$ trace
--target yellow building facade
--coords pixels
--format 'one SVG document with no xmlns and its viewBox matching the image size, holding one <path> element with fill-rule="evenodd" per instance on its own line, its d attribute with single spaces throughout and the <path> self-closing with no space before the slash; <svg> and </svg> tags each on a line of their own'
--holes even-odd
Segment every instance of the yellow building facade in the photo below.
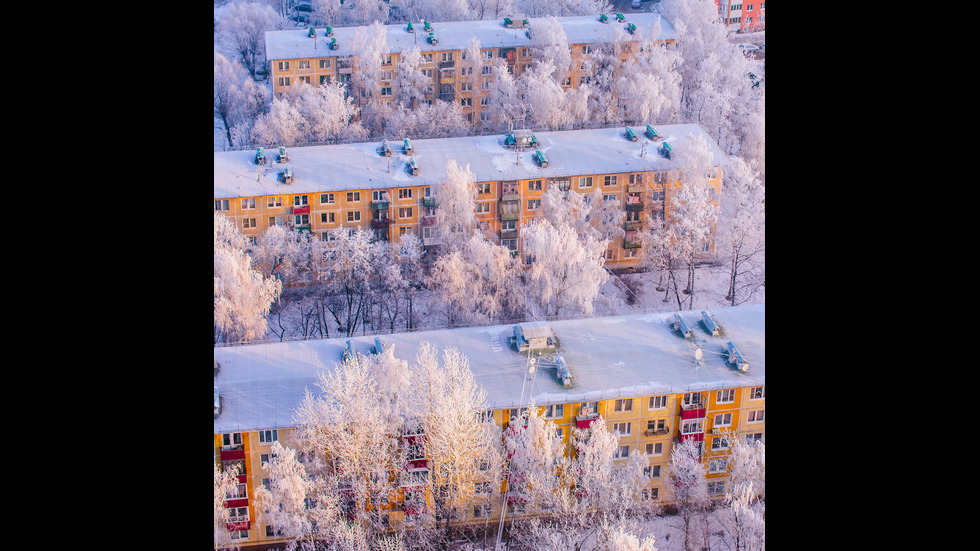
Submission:
<svg viewBox="0 0 980 551">
<path fill-rule="evenodd" d="M 505 70 L 516 78 L 533 63 L 538 42 L 534 37 L 534 28 L 546 24 L 546 19 L 515 16 L 497 20 L 393 24 L 384 27 L 387 53 L 381 61 L 379 82 L 381 98 L 390 102 L 395 96 L 395 77 L 402 54 L 417 47 L 422 55 L 421 72 L 432 81 L 426 88 L 425 101 L 441 100 L 459 102 L 467 120 L 473 124 L 492 122 L 484 112 L 489 96 L 489 84 L 494 78 L 494 71 Z M 332 82 L 350 83 L 359 62 L 350 45 L 356 34 L 367 32 L 368 27 L 335 27 L 326 26 L 303 30 L 267 31 L 266 36 L 266 57 L 271 66 L 272 89 L 277 98 L 302 82 L 316 86 Z M 565 88 L 576 88 L 582 83 L 592 82 L 592 70 L 586 61 L 593 48 L 605 46 L 621 59 L 628 59 L 638 49 L 638 38 L 659 30 L 658 41 L 668 47 L 675 43 L 675 33 L 671 25 L 654 12 L 556 18 L 565 34 L 571 57 L 570 69 L 562 84 Z M 475 38 L 480 44 L 480 64 L 476 67 L 469 58 L 470 41 Z"/>
<path fill-rule="evenodd" d="M 765 440 L 765 400 L 764 305 L 725 308 L 713 313 L 723 328 L 722 335 L 685 337 L 668 328 L 672 314 L 550 322 L 550 326 L 562 337 L 562 353 L 577 381 L 571 387 L 555 383 L 543 368 L 528 383 L 539 414 L 555 424 L 572 459 L 575 452 L 569 444 L 573 429 L 583 429 L 600 420 L 619 437 L 618 465 L 639 452 L 647 457 L 646 481 L 637 504 L 669 504 L 668 467 L 673 446 L 687 438 L 702 443 L 702 458 L 710 496 L 721 499 L 729 488 L 729 457 L 733 438 L 752 443 Z M 215 361 L 223 366 L 215 384 L 229 405 L 215 420 L 214 458 L 224 469 L 239 463 L 245 467 L 238 490 L 225 501 L 234 513 L 229 527 L 242 545 L 280 542 L 270 528 L 260 522 L 252 496 L 267 475 L 262 466 L 275 440 L 291 448 L 291 407 L 297 406 L 304 389 L 310 387 L 317 371 L 344 352 L 344 339 L 217 348 Z M 507 335 L 510 326 L 486 328 L 465 328 L 421 333 L 384 335 L 385 345 L 394 345 L 398 357 L 410 358 L 419 344 L 475 343 L 459 350 L 468 357 L 476 381 L 485 381 L 490 408 L 482 418 L 506 431 L 532 403 L 516 403 L 526 382 L 521 382 L 526 358 L 512 350 L 502 349 L 487 339 L 486 334 Z M 399 475 L 400 485 L 389 506 L 386 519 L 391 527 L 399 527 L 433 504 L 423 447 Z M 529 515 L 508 491 L 505 480 L 487 481 L 502 494 L 477 498 L 461 524 L 499 520 L 505 506 L 507 519 Z M 734 341 L 751 366 L 742 371 L 719 353 L 722 341 Z M 264 380 L 263 386 L 290 390 L 270 401 L 268 389 L 255 396 L 254 379 Z M 689 353 L 692 345 L 704 350 L 704 359 L 695 361 Z M 401 440 L 407 447 L 417 435 L 404 434 Z M 682 317 L 695 318 L 698 312 L 681 312 Z"/>
<path fill-rule="evenodd" d="M 515 134 L 330 145 L 284 149 L 282 159 L 277 151 L 262 151 L 263 162 L 256 163 L 257 151 L 215 152 L 214 209 L 230 218 L 247 238 L 254 240 L 271 226 L 285 226 L 327 240 L 330 231 L 340 227 L 371 230 L 378 239 L 396 243 L 407 233 L 420 237 L 427 248 L 441 245 L 442 228 L 437 225 L 435 188 L 444 183 L 449 160 L 469 169 L 474 175 L 476 217 L 480 228 L 490 239 L 521 254 L 520 230 L 543 215 L 543 196 L 553 185 L 565 192 L 591 196 L 598 191 L 606 208 L 623 213 L 622 231 L 611 235 L 604 262 L 612 269 L 636 267 L 643 256 L 638 235 L 654 217 L 662 219 L 670 212 L 684 168 L 677 156 L 696 139 L 705 139 L 712 154 L 706 180 L 712 202 L 719 201 L 727 157 L 699 126 L 688 124 L 527 133 L 529 145 L 522 148 L 510 144 Z M 709 255 L 713 250 L 713 241 L 707 241 L 702 252 Z"/>
</svg>

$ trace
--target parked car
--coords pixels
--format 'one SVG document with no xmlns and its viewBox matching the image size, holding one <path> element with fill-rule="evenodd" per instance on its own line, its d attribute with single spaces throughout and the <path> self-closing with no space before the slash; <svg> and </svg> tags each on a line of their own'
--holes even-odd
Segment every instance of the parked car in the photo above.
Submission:
<svg viewBox="0 0 980 551">
<path fill-rule="evenodd" d="M 639 9 L 641 4 L 641 0 L 632 0 L 631 3 L 631 8 L 634 9 Z"/>
</svg>

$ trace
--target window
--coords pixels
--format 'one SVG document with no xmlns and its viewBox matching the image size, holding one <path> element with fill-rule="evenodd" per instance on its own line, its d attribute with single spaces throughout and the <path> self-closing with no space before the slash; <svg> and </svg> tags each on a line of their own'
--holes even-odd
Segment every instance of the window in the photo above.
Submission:
<svg viewBox="0 0 980 551">
<path fill-rule="evenodd" d="M 294 206 L 307 205 L 308 203 L 308 196 L 306 195 L 296 195 L 298 196 L 294 196 L 293 202 Z"/>
<path fill-rule="evenodd" d="M 683 406 L 696 406 L 701 404 L 701 393 L 685 393 L 683 396 Z"/>
<path fill-rule="evenodd" d="M 754 443 L 762 441 L 762 433 L 755 433 L 746 435 L 745 442 L 750 445 L 754 444 Z"/>
<path fill-rule="evenodd" d="M 754 411 L 749 411 L 748 414 L 747 422 L 751 423 L 764 421 L 764 410 L 756 410 Z"/>
<path fill-rule="evenodd" d="M 301 69 L 309 69 L 310 67 L 310 60 L 299 60 L 298 63 L 298 68 Z"/>
<path fill-rule="evenodd" d="M 663 456 L 663 445 L 662 441 L 657 443 L 650 443 L 646 444 L 646 454 L 648 455 Z M 658 465 L 656 471 L 659 477 L 659 467 Z"/>
<path fill-rule="evenodd" d="M 472 98 L 461 98 L 460 103 L 460 105 L 464 107 L 468 107 L 472 106 Z"/>
<path fill-rule="evenodd" d="M 618 202 L 618 198 L 616 194 L 603 194 L 603 201 L 606 202 Z"/>
<path fill-rule="evenodd" d="M 619 412 L 625 412 L 632 411 L 632 407 L 633 399 L 632 398 L 628 399 L 620 399 L 615 401 L 614 407 L 614 411 Z"/>
<path fill-rule="evenodd" d="M 333 193 L 325 193 L 320 195 L 320 204 L 334 204 L 335 201 Z"/>
<path fill-rule="evenodd" d="M 728 389 L 726 390 L 721 390 L 717 392 L 716 401 L 718 403 L 730 403 L 734 402 L 735 398 L 735 389 Z"/>
<path fill-rule="evenodd" d="M 392 88 L 390 87 L 382 87 L 381 90 L 381 96 L 384 97 L 391 97 L 392 95 Z"/>
<path fill-rule="evenodd" d="M 285 70 L 289 70 L 289 61 L 279 61 L 278 64 L 278 70 L 282 71 Z"/>
<path fill-rule="evenodd" d="M 267 207 L 272 208 L 277 208 L 282 206 L 282 200 L 281 196 L 270 196 L 267 200 Z"/>
<path fill-rule="evenodd" d="M 398 213 L 399 211 L 399 218 L 412 218 L 413 214 L 413 207 L 400 207 Z"/>
<path fill-rule="evenodd" d="M 361 215 L 360 211 L 347 211 L 347 222 L 359 222 L 361 219 Z"/>
<path fill-rule="evenodd" d="M 593 188 L 593 179 L 590 175 L 590 177 L 579 177 L 578 184 L 579 188 Z"/>
<path fill-rule="evenodd" d="M 653 500 L 657 500 L 659 496 L 659 488 L 644 488 L 642 491 L 642 499 L 646 501 Z"/>
<path fill-rule="evenodd" d="M 475 211 L 477 214 L 486 213 L 490 213 L 490 203 L 486 202 L 475 203 Z"/>
<path fill-rule="evenodd" d="M 290 78 L 288 77 L 282 77 L 278 78 L 278 83 L 279 87 L 290 86 Z"/>
<path fill-rule="evenodd" d="M 256 222 L 256 218 L 244 218 L 242 222 L 243 222 L 243 229 L 255 228 L 257 227 Z"/>
<path fill-rule="evenodd" d="M 527 209 L 530 210 L 537 210 L 540 208 L 541 204 L 541 199 L 529 199 L 527 202 Z"/>
<path fill-rule="evenodd" d="M 477 413 L 477 421 L 480 423 L 493 423 L 494 418 L 493 417 L 493 410 L 484 410 Z"/>
<path fill-rule="evenodd" d="M 709 473 L 718 473 L 727 471 L 727 458 L 722 458 L 720 459 L 714 459 L 709 462 Z"/>
<path fill-rule="evenodd" d="M 704 419 L 688 419 L 682 421 L 681 434 L 696 434 L 704 432 Z"/>
<path fill-rule="evenodd" d="M 231 433 L 227 434 L 222 434 L 222 443 L 223 447 L 227 448 L 239 446 L 243 443 L 241 433 Z"/>
<path fill-rule="evenodd" d="M 606 186 L 613 186 L 617 185 L 617 176 L 613 175 L 606 175 L 608 176 L 604 176 L 603 185 Z"/>
<path fill-rule="evenodd" d="M 411 199 L 413 194 L 412 188 L 399 188 L 398 191 L 398 199 Z"/>
<path fill-rule="evenodd" d="M 725 481 L 716 481 L 707 483 L 707 488 L 709 495 L 720 495 L 725 493 Z"/>
<path fill-rule="evenodd" d="M 415 232 L 413 227 L 407 226 L 401 226 L 403 227 L 399 227 L 399 236 L 412 235 L 414 235 Z"/>
<path fill-rule="evenodd" d="M 488 518 L 490 515 L 490 504 L 480 504 L 474 506 L 474 511 L 473 516 L 478 519 L 483 518 Z"/>
<path fill-rule="evenodd" d="M 528 191 L 542 191 L 542 180 L 529 180 L 528 183 Z"/>
<path fill-rule="evenodd" d="M 631 422 L 622 422 L 620 423 L 614 423 L 613 428 L 613 432 L 617 433 L 620 436 L 631 436 Z"/>
<path fill-rule="evenodd" d="M 255 198 L 243 198 L 241 201 L 241 207 L 244 211 L 244 209 L 255 209 L 256 205 Z"/>
<path fill-rule="evenodd" d="M 309 225 L 309 214 L 301 214 L 299 215 L 295 215 L 294 220 L 296 225 Z"/>
<path fill-rule="evenodd" d="M 215 200 L 215 211 L 229 210 L 229 200 Z"/>
<path fill-rule="evenodd" d="M 648 432 L 661 433 L 667 433 L 666 423 L 666 419 L 655 419 L 653 420 L 648 420 L 646 429 Z"/>
<path fill-rule="evenodd" d="M 632 249 L 627 249 L 623 251 L 623 258 L 628 259 L 633 258 L 637 258 L 639 254 L 639 248 L 630 248 Z"/>
<path fill-rule="evenodd" d="M 493 66 L 492 66 L 487 65 L 482 67 L 481 72 L 482 75 L 492 75 L 493 70 Z"/>
<path fill-rule="evenodd" d="M 486 481 L 479 482 L 474 482 L 474 492 L 476 495 L 485 496 L 490 494 L 491 490 L 490 482 Z"/>
<path fill-rule="evenodd" d="M 758 399 L 765 399 L 765 389 L 764 385 L 759 387 L 755 387 L 751 388 L 749 397 L 753 400 Z"/>
<path fill-rule="evenodd" d="M 331 212 L 332 213 L 321 213 L 321 222 L 324 223 L 335 223 L 335 213 Z"/>
<path fill-rule="evenodd" d="M 331 64 L 331 60 L 329 59 L 320 59 L 319 62 L 319 68 L 324 69 L 330 68 Z"/>
<path fill-rule="evenodd" d="M 722 413 L 714 416 L 714 426 L 719 427 L 731 426 L 732 420 L 732 413 Z"/>
<path fill-rule="evenodd" d="M 730 445 L 728 436 L 720 436 L 712 439 L 711 450 L 728 450 Z"/>
<path fill-rule="evenodd" d="M 615 458 L 629 458 L 629 452 L 630 446 L 626 445 L 624 446 L 619 446 L 615 455 Z"/>
<path fill-rule="evenodd" d="M 564 404 L 557 404 L 555 405 L 549 405 L 545 407 L 544 417 L 549 418 L 564 418 Z"/>
<path fill-rule="evenodd" d="M 667 395 L 662 395 L 660 396 L 654 396 L 650 397 L 649 404 L 648 408 L 652 410 L 655 409 L 665 409 L 667 405 Z"/>
<path fill-rule="evenodd" d="M 274 217 L 269 217 L 268 222 L 269 227 L 279 226 L 283 226 L 283 216 L 272 216 Z"/>
<path fill-rule="evenodd" d="M 476 183 L 477 189 L 477 194 L 489 194 L 491 191 L 491 183 Z"/>
</svg>

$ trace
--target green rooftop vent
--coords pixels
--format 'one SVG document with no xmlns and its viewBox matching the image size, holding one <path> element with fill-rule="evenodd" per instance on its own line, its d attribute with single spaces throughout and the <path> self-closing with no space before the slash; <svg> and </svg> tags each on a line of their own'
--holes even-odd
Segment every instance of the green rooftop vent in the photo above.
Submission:
<svg viewBox="0 0 980 551">
<path fill-rule="evenodd" d="M 256 150 L 255 159 L 256 164 L 266 164 L 267 160 L 264 153 L 264 148 L 260 147 Z"/>
<path fill-rule="evenodd" d="M 330 45 L 331 49 L 338 49 L 339 47 L 339 45 L 336 39 L 337 38 L 332 38 L 331 41 Z"/>
<path fill-rule="evenodd" d="M 432 44 L 438 44 L 438 39 L 433 31 L 428 34 L 428 41 Z"/>
<path fill-rule="evenodd" d="M 635 33 L 636 28 L 635 24 L 631 22 L 627 24 L 627 31 L 631 34 Z"/>
<path fill-rule="evenodd" d="M 407 31 L 414 34 L 415 30 L 411 21 L 408 22 Z"/>
<path fill-rule="evenodd" d="M 427 33 L 428 32 L 432 30 L 432 27 L 430 23 L 431 22 L 425 21 L 423 19 L 424 29 Z"/>
<path fill-rule="evenodd" d="M 325 34 L 327 37 L 331 37 L 333 36 L 333 32 L 332 27 L 328 26 L 326 26 L 325 29 Z"/>
<path fill-rule="evenodd" d="M 407 168 L 412 175 L 418 175 L 419 169 L 416 161 L 413 156 L 407 164 Z"/>
<path fill-rule="evenodd" d="M 654 140 L 659 140 L 660 138 L 659 134 L 656 131 L 651 125 L 647 125 L 646 128 L 646 132 L 649 137 Z"/>
<path fill-rule="evenodd" d="M 308 36 L 315 39 L 317 34 L 315 28 L 311 27 L 309 29 Z"/>
<path fill-rule="evenodd" d="M 631 141 L 637 141 L 638 139 L 635 133 L 632 129 L 631 127 L 627 126 L 625 128 L 625 133 L 627 138 Z"/>
<path fill-rule="evenodd" d="M 278 149 L 279 159 L 280 162 L 284 162 L 288 161 L 288 153 L 285 147 L 281 145 Z"/>
<path fill-rule="evenodd" d="M 599 17 L 599 21 L 603 23 L 608 23 L 608 17 L 606 14 L 602 13 Z"/>
<path fill-rule="evenodd" d="M 536 150 L 534 156 L 539 165 L 543 168 L 548 166 L 548 161 L 544 154 L 540 150 Z"/>
<path fill-rule="evenodd" d="M 405 138 L 403 142 L 403 148 L 406 154 L 412 154 L 413 152 L 413 147 L 409 139 Z"/>
<path fill-rule="evenodd" d="M 661 154 L 668 159 L 670 159 L 672 154 L 672 150 L 670 144 L 664 141 L 660 151 Z"/>
<path fill-rule="evenodd" d="M 621 13 L 617 12 L 616 15 L 615 13 L 617 21 L 621 22 L 625 22 L 625 16 Z"/>
</svg>

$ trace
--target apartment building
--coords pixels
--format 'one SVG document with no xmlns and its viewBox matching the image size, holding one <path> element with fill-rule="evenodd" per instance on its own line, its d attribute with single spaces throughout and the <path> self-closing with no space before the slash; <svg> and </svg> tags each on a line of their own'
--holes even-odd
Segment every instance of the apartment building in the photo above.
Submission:
<svg viewBox="0 0 980 551">
<path fill-rule="evenodd" d="M 482 112 L 489 98 L 490 82 L 494 79 L 495 59 L 503 60 L 505 69 L 517 78 L 534 60 L 536 41 L 533 28 L 546 20 L 515 15 L 499 20 L 444 22 L 410 22 L 385 26 L 387 51 L 381 69 L 381 97 L 393 99 L 393 83 L 401 55 L 417 47 L 423 57 L 422 72 L 432 80 L 425 97 L 428 104 L 436 99 L 459 102 L 468 121 L 474 124 L 489 122 L 488 114 Z M 265 35 L 266 57 L 270 64 L 272 89 L 277 97 L 301 81 L 317 85 L 329 82 L 350 82 L 357 65 L 351 44 L 356 33 L 366 31 L 367 27 L 334 27 L 326 26 L 305 30 L 268 31 Z M 565 33 L 572 55 L 571 70 L 563 82 L 565 87 L 575 87 L 592 79 L 591 70 L 582 63 L 593 48 L 606 45 L 623 59 L 633 54 L 638 38 L 655 32 L 664 45 L 674 45 L 676 34 L 672 26 L 655 12 L 557 18 Z M 468 51 L 472 38 L 479 42 L 481 59 L 478 65 L 473 64 Z"/>
<path fill-rule="evenodd" d="M 742 32 L 749 32 L 765 30 L 765 2 L 746 0 L 715 0 L 721 20 L 731 30 Z"/>
<path fill-rule="evenodd" d="M 510 134 L 417 140 L 406 138 L 372 142 L 257 151 L 227 151 L 214 153 L 214 209 L 232 218 L 246 237 L 254 239 L 271 226 L 282 225 L 326 239 L 330 230 L 341 227 L 372 230 L 378 239 L 396 242 L 408 232 L 419 236 L 426 247 L 439 247 L 442 237 L 435 215 L 437 209 L 433 189 L 445 182 L 447 161 L 452 160 L 475 173 L 476 214 L 480 228 L 494 240 L 521 255 L 520 230 L 542 215 L 542 196 L 552 185 L 569 192 L 591 195 L 601 189 L 603 202 L 625 212 L 624 232 L 610 243 L 604 256 L 611 269 L 637 266 L 643 253 L 637 235 L 653 217 L 663 217 L 670 209 L 678 188 L 679 154 L 700 136 L 708 142 L 713 158 L 707 174 L 712 198 L 718 201 L 727 157 L 699 125 L 681 124 L 544 132 L 516 131 Z M 713 243 L 705 242 L 703 253 L 712 253 Z"/>
<path fill-rule="evenodd" d="M 721 498 L 729 481 L 727 459 L 732 438 L 750 441 L 765 439 L 765 304 L 722 308 L 715 310 L 627 316 L 439 330 L 381 336 L 385 345 L 394 346 L 397 356 L 412 362 L 423 342 L 442 350 L 453 346 L 468 358 L 475 380 L 486 390 L 488 403 L 482 419 L 506 430 L 519 419 L 532 400 L 541 413 L 557 425 L 570 458 L 575 452 L 567 446 L 573 428 L 587 428 L 601 418 L 609 430 L 619 434 L 619 465 L 638 452 L 646 453 L 649 463 L 641 499 L 669 503 L 667 473 L 672 446 L 688 438 L 700 442 L 710 494 Z M 224 502 L 233 511 L 231 528 L 242 545 L 279 542 L 270 528 L 260 522 L 253 498 L 266 473 L 262 465 L 276 440 L 291 447 L 293 412 L 308 389 L 315 390 L 320 373 L 333 370 L 347 350 L 369 355 L 376 344 L 373 335 L 348 339 L 330 339 L 214 348 L 215 378 L 214 460 L 224 468 L 236 463 L 244 468 L 236 491 Z M 400 486 L 387 513 L 390 526 L 399 526 L 432 504 L 424 447 L 419 447 L 397 475 Z M 508 518 L 528 514 L 503 486 L 504 498 L 477 504 L 462 522 L 498 519 L 505 506 Z M 399 435 L 406 446 L 415 445 L 418 432 Z M 544 345 L 536 344 L 531 332 L 548 334 Z M 533 374 L 527 368 L 531 353 L 538 359 Z"/>
</svg>

